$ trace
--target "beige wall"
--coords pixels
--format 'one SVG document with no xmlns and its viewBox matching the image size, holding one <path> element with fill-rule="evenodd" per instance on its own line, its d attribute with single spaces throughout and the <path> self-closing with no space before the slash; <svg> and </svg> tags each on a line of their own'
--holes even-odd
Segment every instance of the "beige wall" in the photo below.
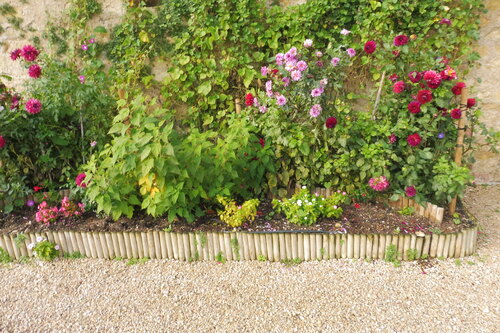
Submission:
<svg viewBox="0 0 500 333">
<path fill-rule="evenodd" d="M 484 0 L 489 12 L 481 17 L 481 38 L 477 46 L 478 51 L 482 57 L 480 61 L 480 67 L 471 74 L 468 79 L 468 85 L 473 87 L 470 93 L 471 97 L 477 96 L 480 100 L 480 105 L 483 112 L 482 120 L 490 127 L 500 131 L 500 6 L 500 0 Z M 23 3 L 19 0 L 9 0 L 8 2 L 16 8 L 20 17 L 24 18 L 23 27 L 36 29 L 35 35 L 42 31 L 49 18 L 61 17 L 69 2 L 65 0 L 40 0 Z M 20 33 L 8 24 L 5 17 L 0 17 L 0 22 L 6 31 L 0 35 L 0 39 L 4 44 L 0 53 L 0 72 L 13 76 L 13 80 L 10 85 L 16 87 L 20 87 L 23 80 L 27 77 L 24 70 L 18 62 L 12 62 L 9 57 L 10 51 L 26 44 L 30 36 L 29 32 L 25 38 L 20 37 Z M 500 156 L 484 151 L 476 153 L 477 162 L 473 168 L 478 183 L 489 182 L 500 182 Z M 109 28 L 118 23 L 125 10 L 125 2 L 121 0 L 100 0 L 103 4 L 103 13 L 92 20 L 91 26 L 103 25 Z M 282 4 L 289 5 L 302 3 L 307 0 L 281 0 Z M 155 66 L 158 73 L 164 73 L 163 66 Z M 482 78 L 482 83 L 478 84 L 474 78 Z"/>
</svg>

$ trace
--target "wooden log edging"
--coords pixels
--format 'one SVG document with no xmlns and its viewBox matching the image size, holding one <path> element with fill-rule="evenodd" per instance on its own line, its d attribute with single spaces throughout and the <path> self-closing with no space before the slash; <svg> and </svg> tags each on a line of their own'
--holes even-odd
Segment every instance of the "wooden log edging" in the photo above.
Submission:
<svg viewBox="0 0 500 333">
<path fill-rule="evenodd" d="M 174 259 L 184 261 L 215 260 L 223 258 L 227 260 L 265 260 L 278 262 L 285 260 L 321 260 L 338 258 L 361 259 L 383 259 L 388 245 L 396 245 L 399 260 L 407 260 L 409 251 L 420 256 L 426 255 L 432 258 L 458 258 L 471 255 L 477 250 L 478 227 L 474 226 L 452 234 L 430 234 L 420 237 L 413 234 L 402 235 L 380 234 L 343 234 L 322 232 L 218 232 L 175 233 L 162 231 L 142 232 L 57 232 L 25 233 L 25 241 L 16 241 L 17 234 L 0 234 L 0 246 L 9 253 L 10 257 L 17 260 L 24 256 L 32 256 L 32 250 L 27 246 L 40 236 L 54 242 L 59 245 L 61 254 L 79 252 L 87 257 L 103 259 L 126 258 Z"/>
</svg>

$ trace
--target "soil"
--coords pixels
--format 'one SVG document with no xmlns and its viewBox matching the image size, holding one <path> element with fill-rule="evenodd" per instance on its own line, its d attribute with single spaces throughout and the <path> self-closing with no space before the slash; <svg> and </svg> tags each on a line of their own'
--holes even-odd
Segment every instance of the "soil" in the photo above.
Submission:
<svg viewBox="0 0 500 333">
<path fill-rule="evenodd" d="M 236 230 L 254 232 L 286 231 L 340 233 L 367 234 L 371 233 L 386 234 L 397 233 L 406 234 L 420 231 L 427 234 L 436 231 L 430 220 L 423 217 L 402 215 L 392 208 L 382 203 L 361 203 L 359 209 L 352 206 L 345 207 L 341 219 L 319 219 L 316 224 L 309 226 L 303 226 L 290 223 L 281 214 L 274 214 L 270 201 L 263 201 L 259 207 L 256 220 L 246 223 Z M 139 215 L 131 219 L 123 217 L 114 222 L 111 218 L 102 218 L 93 213 L 86 213 L 82 216 L 62 219 L 51 225 L 44 225 L 35 221 L 35 210 L 31 209 L 18 214 L 13 214 L 0 216 L 0 233 L 38 232 L 47 230 L 96 231 L 136 231 L 169 230 L 175 232 L 192 232 L 196 231 L 213 232 L 221 232 L 235 230 L 219 220 L 216 212 L 208 211 L 206 215 L 191 223 L 179 219 L 171 224 L 166 218 L 154 218 L 144 215 Z M 446 215 L 438 229 L 445 233 L 452 233 L 474 224 L 474 218 L 465 211 L 463 207 L 459 207 L 457 211 L 460 215 L 461 223 L 457 225 L 450 216 Z"/>
</svg>

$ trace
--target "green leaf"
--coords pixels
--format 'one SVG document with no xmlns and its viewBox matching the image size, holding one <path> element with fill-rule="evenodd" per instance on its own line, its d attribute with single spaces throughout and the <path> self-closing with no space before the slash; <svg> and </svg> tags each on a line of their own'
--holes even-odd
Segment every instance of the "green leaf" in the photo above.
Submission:
<svg viewBox="0 0 500 333">
<path fill-rule="evenodd" d="M 99 33 L 107 33 L 107 29 L 103 26 L 96 26 L 98 27 L 94 28 L 94 32 Z"/>
<path fill-rule="evenodd" d="M 209 81 L 205 81 L 199 86 L 197 92 L 205 96 L 209 94 L 212 88 L 211 83 Z"/>
</svg>

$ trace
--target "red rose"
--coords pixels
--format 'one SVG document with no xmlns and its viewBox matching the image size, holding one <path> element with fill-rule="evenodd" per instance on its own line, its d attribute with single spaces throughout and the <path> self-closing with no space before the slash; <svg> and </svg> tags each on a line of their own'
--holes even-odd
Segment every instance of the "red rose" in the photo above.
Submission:
<svg viewBox="0 0 500 333">
<path fill-rule="evenodd" d="M 376 43 L 373 41 L 369 41 L 365 43 L 364 50 L 367 54 L 369 54 L 373 53 L 376 49 Z"/>
<path fill-rule="evenodd" d="M 422 77 L 422 74 L 420 72 L 416 71 L 413 71 L 409 73 L 408 76 L 411 82 L 416 83 L 420 81 Z"/>
<path fill-rule="evenodd" d="M 406 187 L 405 191 L 407 196 L 409 197 L 413 197 L 415 196 L 417 192 L 414 186 L 409 186 L 407 187 Z"/>
<path fill-rule="evenodd" d="M 462 111 L 460 109 L 456 108 L 452 110 L 451 110 L 450 114 L 453 119 L 460 119 L 462 114 Z"/>
<path fill-rule="evenodd" d="M 433 89 L 437 89 L 440 86 L 441 82 L 442 81 L 440 81 L 436 83 L 430 82 L 427 83 L 429 88 Z"/>
<path fill-rule="evenodd" d="M 246 96 L 245 103 L 246 106 L 252 106 L 254 102 L 254 96 L 250 93 L 249 92 Z"/>
<path fill-rule="evenodd" d="M 465 83 L 463 82 L 459 82 L 455 84 L 455 85 L 452 89 L 453 94 L 456 95 L 461 95 L 462 91 L 462 89 L 466 87 Z"/>
<path fill-rule="evenodd" d="M 389 76 L 389 78 L 392 82 L 396 82 L 399 76 L 397 74 L 393 74 Z"/>
<path fill-rule="evenodd" d="M 5 140 L 2 135 L 1 137 L 0 135 L 0 149 L 4 148 L 5 144 Z"/>
<path fill-rule="evenodd" d="M 420 90 L 417 95 L 417 99 L 420 104 L 424 104 L 429 102 L 432 101 L 432 95 L 431 91 L 427 90 Z"/>
<path fill-rule="evenodd" d="M 337 123 L 337 119 L 334 117 L 331 117 L 327 118 L 325 123 L 326 127 L 330 129 L 331 128 L 335 127 Z"/>
<path fill-rule="evenodd" d="M 420 144 L 422 139 L 418 133 L 413 133 L 415 134 L 410 135 L 407 137 L 407 141 L 409 145 L 414 147 L 419 145 Z"/>
<path fill-rule="evenodd" d="M 402 81 L 397 81 L 393 86 L 393 92 L 396 93 L 400 93 L 404 91 L 405 87 L 405 83 Z"/>
<path fill-rule="evenodd" d="M 476 100 L 474 98 L 471 98 L 467 99 L 467 107 L 470 108 L 471 108 L 476 105 Z"/>
<path fill-rule="evenodd" d="M 395 46 L 402 46 L 408 43 L 409 37 L 405 35 L 399 35 L 395 37 L 393 42 Z"/>
<path fill-rule="evenodd" d="M 416 114 L 420 112 L 421 110 L 420 108 L 421 104 L 417 101 L 413 101 L 408 104 L 408 109 L 411 113 Z"/>
</svg>

